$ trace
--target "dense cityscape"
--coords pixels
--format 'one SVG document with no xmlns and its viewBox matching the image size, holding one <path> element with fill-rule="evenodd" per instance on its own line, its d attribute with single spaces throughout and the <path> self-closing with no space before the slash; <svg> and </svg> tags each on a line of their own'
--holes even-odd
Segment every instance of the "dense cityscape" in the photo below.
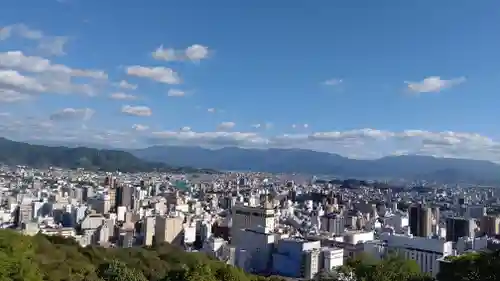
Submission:
<svg viewBox="0 0 500 281">
<path fill-rule="evenodd" d="M 269 276 L 274 275 L 298 279 L 313 279 L 321 272 L 330 272 L 363 255 L 368 255 L 376 259 L 384 259 L 388 253 L 396 253 L 405 259 L 414 261 L 422 273 L 435 278 L 450 259 L 476 252 L 499 250 L 500 218 L 494 212 L 500 208 L 500 193 L 494 187 L 418 184 L 396 185 L 367 181 L 328 179 L 297 175 L 253 173 L 193 174 L 93 172 L 82 169 L 35 169 L 24 166 L 3 167 L 1 174 L 1 227 L 15 229 L 26 235 L 41 235 L 71 237 L 82 247 L 126 248 L 158 245 L 166 242 L 182 248 L 185 252 L 199 252 L 250 273 Z"/>
</svg>

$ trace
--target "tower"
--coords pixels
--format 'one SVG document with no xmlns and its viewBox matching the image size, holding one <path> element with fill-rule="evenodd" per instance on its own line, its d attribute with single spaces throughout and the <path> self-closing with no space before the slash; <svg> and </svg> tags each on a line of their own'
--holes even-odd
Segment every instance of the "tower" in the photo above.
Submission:
<svg viewBox="0 0 500 281">
<path fill-rule="evenodd" d="M 432 233 L 432 209 L 424 206 L 421 204 L 415 204 L 409 207 L 409 221 L 411 234 L 415 236 L 426 237 L 430 236 Z"/>
</svg>

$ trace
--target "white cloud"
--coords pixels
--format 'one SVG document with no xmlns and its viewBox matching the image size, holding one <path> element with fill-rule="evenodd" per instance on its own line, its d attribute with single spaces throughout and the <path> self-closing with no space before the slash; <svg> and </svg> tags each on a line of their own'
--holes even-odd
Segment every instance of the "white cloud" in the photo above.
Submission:
<svg viewBox="0 0 500 281">
<path fill-rule="evenodd" d="M 209 108 L 206 110 L 210 113 L 215 113 L 216 111 L 216 109 L 214 108 Z"/>
<path fill-rule="evenodd" d="M 138 85 L 129 83 L 125 80 L 121 80 L 119 83 L 115 83 L 115 87 L 116 86 L 122 89 L 135 90 L 138 88 Z"/>
<path fill-rule="evenodd" d="M 16 90 L 24 94 L 31 94 L 34 92 L 40 93 L 65 94 L 79 93 L 91 96 L 96 95 L 98 91 L 97 87 L 102 82 L 107 81 L 107 75 L 104 71 L 79 69 L 73 68 L 59 64 L 54 64 L 49 60 L 41 57 L 24 55 L 21 51 L 11 51 L 7 52 L 0 52 L 0 64 L 2 84 L 0 88 L 5 89 L 12 89 L 14 86 Z M 86 81 L 75 82 L 73 78 L 85 78 Z"/>
<path fill-rule="evenodd" d="M 145 125 L 137 124 L 135 124 L 131 127 L 135 130 L 138 131 L 144 131 L 149 129 L 149 127 Z"/>
<path fill-rule="evenodd" d="M 208 132 L 198 132 L 186 127 L 175 130 L 157 131 L 144 130 L 139 134 L 135 134 L 131 131 L 113 128 L 113 130 L 76 127 L 70 123 L 64 128 L 64 121 L 51 124 L 39 119 L 18 119 L 14 116 L 9 116 L 0 122 L 0 134 L 6 137 L 25 140 L 33 138 L 55 140 L 77 140 L 89 137 L 99 143 L 127 148 L 149 145 L 183 145 L 216 148 L 234 146 L 245 148 L 295 148 L 334 153 L 353 158 L 370 159 L 392 155 L 415 154 L 442 157 L 450 157 L 489 160 L 500 163 L 500 141 L 474 133 L 445 131 L 441 132 L 435 132 L 420 130 L 388 131 L 368 128 L 344 131 L 330 131 L 301 134 L 285 134 L 272 136 L 255 132 L 220 131 Z M 59 119 L 81 120 L 83 113 L 73 113 L 85 111 L 74 109 L 67 109 L 65 113 L 59 115 L 68 117 Z M 141 130 L 143 125 L 132 127 Z M 72 116 L 80 116 L 78 119 Z"/>
<path fill-rule="evenodd" d="M 68 38 L 64 36 L 49 36 L 45 35 L 42 31 L 31 28 L 24 24 L 15 24 L 3 27 L 0 27 L 0 41 L 5 40 L 13 36 L 36 41 L 38 42 L 38 49 L 44 53 L 48 55 L 55 55 L 60 56 L 65 54 L 64 48 L 68 40 Z"/>
<path fill-rule="evenodd" d="M 117 93 L 112 93 L 110 96 L 110 98 L 117 100 L 135 100 L 138 98 L 134 95 L 121 92 L 115 92 Z"/>
<path fill-rule="evenodd" d="M 110 146 L 128 148 L 133 148 L 137 137 L 142 135 L 133 132 L 130 130 L 118 129 L 92 128 L 82 123 L 82 126 L 77 126 L 72 122 L 55 122 L 38 117 L 20 117 L 12 116 L 8 118 L 4 118 L 0 124 L 0 133 L 5 137 L 15 140 L 26 141 L 35 140 L 40 141 L 62 143 L 66 142 L 80 145 L 85 144 L 105 145 Z M 84 113 L 72 113 L 72 110 L 66 110 L 66 113 L 61 113 L 68 118 L 61 117 L 60 121 L 66 120 L 77 121 L 81 121 Z M 81 109 L 73 109 L 77 112 L 85 112 Z"/>
<path fill-rule="evenodd" d="M 31 29 L 27 26 L 23 24 L 12 24 L 14 25 L 9 25 L 1 28 L 0 31 L 0 40 L 4 40 L 9 38 L 12 36 L 18 36 L 26 39 L 35 40 L 39 40 L 43 38 L 43 32 L 36 30 Z"/>
<path fill-rule="evenodd" d="M 169 90 L 167 95 L 170 97 L 182 97 L 186 95 L 186 93 L 184 91 L 176 89 L 171 89 Z"/>
<path fill-rule="evenodd" d="M 32 96 L 25 94 L 12 90 L 4 89 L 0 89 L 0 102 L 5 103 L 9 103 L 22 101 L 29 100 Z"/>
<path fill-rule="evenodd" d="M 337 153 L 346 156 L 361 158 L 376 158 L 390 155 L 413 154 L 478 159 L 500 162 L 500 142 L 479 134 L 447 131 L 441 132 L 435 132 L 420 130 L 408 130 L 396 132 L 366 128 L 357 130 L 341 131 L 317 132 L 309 134 L 288 134 L 266 137 L 257 133 L 247 132 L 233 132 L 221 131 L 211 132 L 175 131 L 152 132 L 152 141 L 163 144 L 198 145 L 212 147 L 235 146 L 250 148 L 298 148 Z"/>
<path fill-rule="evenodd" d="M 66 108 L 64 109 L 56 112 L 50 115 L 50 119 L 55 121 L 59 121 L 80 120 L 85 121 L 91 119 L 95 112 L 93 109 L 87 108 Z"/>
<path fill-rule="evenodd" d="M 191 60 L 192 61 L 199 61 L 208 57 L 209 53 L 208 47 L 197 44 L 194 44 L 186 49 L 185 53 L 187 58 Z"/>
<path fill-rule="evenodd" d="M 162 83 L 169 84 L 179 84 L 181 81 L 177 73 L 173 70 L 169 68 L 163 67 L 149 67 L 141 66 L 135 65 L 137 66 L 131 66 L 127 67 L 126 71 L 128 75 L 146 78 Z"/>
<path fill-rule="evenodd" d="M 332 78 L 334 79 L 330 79 L 323 82 L 323 85 L 330 86 L 336 86 L 342 83 L 343 81 L 344 80 L 340 79 Z"/>
<path fill-rule="evenodd" d="M 57 37 L 47 38 L 43 38 L 40 42 L 38 46 L 39 50 L 46 54 L 60 56 L 66 55 L 65 51 L 64 50 L 65 46 L 68 41 L 68 38 L 63 36 L 55 36 Z"/>
<path fill-rule="evenodd" d="M 416 93 L 434 93 L 439 92 L 443 90 L 460 84 L 466 81 L 466 78 L 464 77 L 455 78 L 448 80 L 441 79 L 439 76 L 432 76 L 426 78 L 419 82 L 413 82 L 405 81 L 409 90 Z"/>
<path fill-rule="evenodd" d="M 250 126 L 257 129 L 259 128 L 270 129 L 273 125 L 272 123 L 268 122 L 266 123 L 262 123 L 264 124 L 259 123 L 255 124 L 253 124 Z"/>
<path fill-rule="evenodd" d="M 240 145 L 244 143 L 248 144 L 253 143 L 258 144 L 260 137 L 255 133 L 231 132 L 204 132 L 182 131 L 157 131 L 152 133 L 152 137 L 159 141 L 163 141 L 163 143 L 193 145 L 218 145 L 225 146 Z"/>
<path fill-rule="evenodd" d="M 217 127 L 217 131 L 224 131 L 231 130 L 236 124 L 233 122 L 224 122 L 220 123 Z"/>
<path fill-rule="evenodd" d="M 24 55 L 22 51 L 10 51 L 6 52 L 0 53 L 0 67 L 13 69 L 27 72 L 38 73 L 48 73 L 56 75 L 72 77 L 83 77 L 97 79 L 107 79 L 107 75 L 104 71 L 96 70 L 75 69 L 61 64 L 54 64 L 49 60 L 41 57 Z"/>
<path fill-rule="evenodd" d="M 194 62 L 198 62 L 209 57 L 209 51 L 208 47 L 197 44 L 193 45 L 188 47 L 184 50 L 177 50 L 170 48 L 164 48 L 163 45 L 159 47 L 152 53 L 152 57 L 158 60 L 169 61 L 178 61 L 189 60 Z"/>
<path fill-rule="evenodd" d="M 42 92 L 47 89 L 35 79 L 21 75 L 20 73 L 14 70 L 0 70 L 0 88 L 5 88 L 9 89 L 10 88 L 16 90 L 23 91 Z"/>
<path fill-rule="evenodd" d="M 309 124 L 293 124 L 290 126 L 294 129 L 297 129 L 302 128 L 307 129 L 309 128 Z"/>
<path fill-rule="evenodd" d="M 166 49 L 162 45 L 156 49 L 152 54 L 152 57 L 158 60 L 171 61 L 181 60 L 182 58 L 182 53 L 180 54 L 178 53 L 180 52 L 170 48 Z"/>
<path fill-rule="evenodd" d="M 152 111 L 149 107 L 145 106 L 136 106 L 124 105 L 122 108 L 121 112 L 129 115 L 145 117 L 150 116 L 152 115 Z"/>
</svg>

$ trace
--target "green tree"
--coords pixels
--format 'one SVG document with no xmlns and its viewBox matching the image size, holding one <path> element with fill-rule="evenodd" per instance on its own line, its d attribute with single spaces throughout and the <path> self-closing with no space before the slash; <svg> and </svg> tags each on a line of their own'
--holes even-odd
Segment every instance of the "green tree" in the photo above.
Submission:
<svg viewBox="0 0 500 281">
<path fill-rule="evenodd" d="M 355 259 L 351 259 L 347 261 L 345 266 L 339 268 L 339 273 L 341 273 L 345 276 L 350 276 L 352 271 L 358 280 L 369 281 L 399 281 L 420 280 L 418 278 L 423 278 L 418 265 L 414 260 L 406 260 L 395 254 L 390 253 L 382 260 L 378 261 L 367 255 L 360 255 Z"/>
<path fill-rule="evenodd" d="M 215 272 L 215 276 L 218 281 L 249 281 L 249 279 L 244 272 L 237 268 L 229 266 L 223 266 L 225 267 L 218 268 Z"/>
<path fill-rule="evenodd" d="M 34 255 L 34 247 L 30 237 L 21 235 L 9 230 L 2 230 L 0 233 L 0 281 L 19 281 L 23 280 L 30 281 L 37 281 L 42 280 L 42 278 L 37 265 L 33 263 Z"/>
<path fill-rule="evenodd" d="M 123 263 L 119 261 L 114 260 L 110 262 L 103 264 L 99 269 L 99 275 L 103 280 L 110 281 L 147 281 L 147 280 L 142 273 L 128 267 Z"/>
<path fill-rule="evenodd" d="M 330 271 L 323 269 L 322 269 L 315 275 L 313 280 L 316 281 L 336 281 L 338 276 L 336 271 Z"/>
<path fill-rule="evenodd" d="M 415 261 L 411 260 L 406 260 L 395 255 L 391 255 L 384 259 L 378 264 L 375 266 L 373 271 L 368 279 L 372 281 L 392 281 L 407 280 L 414 276 L 419 276 L 421 273 L 418 265 Z"/>
<path fill-rule="evenodd" d="M 449 258 L 440 265 L 440 271 L 437 276 L 438 281 L 487 281 L 500 280 L 500 251 L 497 251 L 489 253 L 473 253 Z"/>
</svg>

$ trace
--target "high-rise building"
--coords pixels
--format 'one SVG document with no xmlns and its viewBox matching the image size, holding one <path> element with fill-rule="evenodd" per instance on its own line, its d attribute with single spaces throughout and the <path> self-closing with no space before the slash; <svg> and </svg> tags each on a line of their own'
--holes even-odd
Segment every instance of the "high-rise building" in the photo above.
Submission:
<svg viewBox="0 0 500 281">
<path fill-rule="evenodd" d="M 231 242 L 234 246 L 248 241 L 242 241 L 241 231 L 247 228 L 263 227 L 268 231 L 273 231 L 275 227 L 275 213 L 273 208 L 267 203 L 262 206 L 258 206 L 254 207 L 241 205 L 237 205 L 233 206 L 232 211 L 232 224 L 230 232 L 231 232 Z"/>
<path fill-rule="evenodd" d="M 460 237 L 469 237 L 474 238 L 474 230 L 476 226 L 474 219 L 469 219 L 461 217 L 450 217 L 446 219 L 446 240 L 449 241 L 457 242 Z"/>
<path fill-rule="evenodd" d="M 155 241 L 158 245 L 158 243 L 166 242 L 171 244 L 180 245 L 182 244 L 183 240 L 182 232 L 183 228 L 183 219 L 179 217 L 169 217 L 157 216 L 155 224 Z"/>
<path fill-rule="evenodd" d="M 146 246 L 151 246 L 153 243 L 153 237 L 155 233 L 155 218 L 153 217 L 146 217 L 145 219 L 144 217 L 143 232 L 143 245 Z"/>
<path fill-rule="evenodd" d="M 486 207 L 483 205 L 465 205 L 465 211 L 464 216 L 467 218 L 476 219 L 480 219 L 484 216 L 486 215 L 486 211 L 487 211 Z"/>
<path fill-rule="evenodd" d="M 439 207 L 435 207 L 434 209 L 433 207 L 433 212 L 434 224 L 439 226 L 440 220 L 440 209 Z"/>
<path fill-rule="evenodd" d="M 109 187 L 107 192 L 109 197 L 109 209 L 115 211 L 116 211 L 116 189 L 112 187 Z"/>
<path fill-rule="evenodd" d="M 17 227 L 21 227 L 23 223 L 27 223 L 31 221 L 33 217 L 33 209 L 31 205 L 32 204 L 20 204 L 16 209 L 14 213 L 14 223 Z"/>
<path fill-rule="evenodd" d="M 125 248 L 129 248 L 133 246 L 134 244 L 134 231 L 133 227 L 132 229 L 124 229 L 120 236 L 121 244 L 122 247 Z"/>
<path fill-rule="evenodd" d="M 427 237 L 431 236 L 432 232 L 432 209 L 424 206 L 421 204 L 414 204 L 409 207 L 409 217 L 410 231 L 414 236 Z"/>
<path fill-rule="evenodd" d="M 116 206 L 123 206 L 130 210 L 132 206 L 132 194 L 133 190 L 132 186 L 128 185 L 122 185 L 117 187 L 116 192 Z"/>
<path fill-rule="evenodd" d="M 482 233 L 489 236 L 494 236 L 500 234 L 500 217 L 492 216 L 483 216 L 481 219 L 480 224 L 480 228 Z"/>
<path fill-rule="evenodd" d="M 344 233 L 345 231 L 346 223 L 346 219 L 344 216 L 336 214 L 331 213 L 321 217 L 321 221 L 320 225 L 321 231 L 332 233 L 335 235 L 339 235 Z"/>
</svg>

